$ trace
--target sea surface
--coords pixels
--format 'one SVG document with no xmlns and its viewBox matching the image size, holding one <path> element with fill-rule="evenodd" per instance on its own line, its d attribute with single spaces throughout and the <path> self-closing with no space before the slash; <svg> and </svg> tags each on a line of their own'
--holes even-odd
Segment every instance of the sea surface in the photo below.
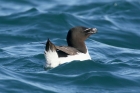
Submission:
<svg viewBox="0 0 140 93">
<path fill-rule="evenodd" d="M 0 93 L 140 93 L 140 0 L 0 0 Z M 56 45 L 67 45 L 66 37 L 68 30 L 75 26 L 96 27 L 99 31 L 86 40 L 86 44 L 90 53 L 92 60 L 82 61 L 75 61 L 63 64 L 55 68 L 47 70 L 44 69 L 45 61 L 44 54 L 44 50 L 45 44 L 48 38 Z"/>
</svg>

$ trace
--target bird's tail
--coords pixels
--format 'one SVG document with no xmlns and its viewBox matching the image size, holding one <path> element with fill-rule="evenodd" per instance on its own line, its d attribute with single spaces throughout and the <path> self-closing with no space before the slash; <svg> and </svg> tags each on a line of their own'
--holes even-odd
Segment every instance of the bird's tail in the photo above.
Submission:
<svg viewBox="0 0 140 93">
<path fill-rule="evenodd" d="M 46 42 L 45 50 L 44 54 L 46 59 L 46 66 L 44 67 L 51 68 L 58 66 L 60 64 L 59 61 L 58 54 L 57 54 L 55 45 L 52 43 L 51 42 L 48 38 L 47 44 Z"/>
</svg>

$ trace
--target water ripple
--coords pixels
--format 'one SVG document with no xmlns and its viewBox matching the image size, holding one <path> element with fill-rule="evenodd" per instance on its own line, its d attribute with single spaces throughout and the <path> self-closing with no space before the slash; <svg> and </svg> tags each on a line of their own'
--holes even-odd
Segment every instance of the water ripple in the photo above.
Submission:
<svg viewBox="0 0 140 93">
<path fill-rule="evenodd" d="M 95 1 L 91 0 L 83 2 L 79 0 L 71 1 L 66 0 L 61 1 L 55 0 L 42 0 L 38 1 L 32 0 L 23 0 L 19 1 L 9 0 L 1 0 L 0 3 L 0 70 L 0 88 L 2 93 L 17 93 L 21 92 L 24 93 L 28 92 L 39 93 L 92 93 L 90 92 L 99 93 L 106 93 L 110 92 L 115 93 L 125 93 L 123 92 L 139 93 L 140 79 L 139 80 L 140 74 L 139 70 L 140 64 L 140 48 L 139 39 L 140 35 L 139 31 L 140 27 L 140 12 L 139 14 L 140 6 L 140 2 L 137 0 L 104 0 L 106 1 L 101 0 Z M 43 67 L 45 60 L 43 53 L 46 40 L 50 38 L 53 43 L 57 45 L 66 45 L 66 36 L 69 29 L 74 26 L 78 26 L 95 27 L 98 29 L 98 33 L 95 34 L 90 37 L 91 38 L 86 40 L 86 44 L 89 50 L 92 60 L 82 61 L 84 62 L 75 61 L 63 64 L 55 68 L 46 71 Z"/>
</svg>

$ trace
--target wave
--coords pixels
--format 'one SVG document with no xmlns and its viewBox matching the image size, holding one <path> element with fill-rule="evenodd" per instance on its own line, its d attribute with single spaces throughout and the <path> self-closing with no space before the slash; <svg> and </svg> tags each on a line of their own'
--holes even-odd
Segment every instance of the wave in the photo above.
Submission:
<svg viewBox="0 0 140 93">
<path fill-rule="evenodd" d="M 0 86 L 1 92 L 12 92 L 16 93 L 23 92 L 23 93 L 28 92 L 57 93 L 79 93 L 83 92 L 84 93 L 93 92 L 97 93 L 114 92 L 118 93 L 125 92 L 130 92 L 135 93 L 140 91 L 139 87 L 140 85 L 139 80 L 140 74 L 139 70 L 140 64 L 140 57 L 139 59 L 140 52 L 139 47 L 140 49 L 139 38 L 140 34 L 138 33 L 139 25 L 139 0 L 111 0 L 101 1 L 103 0 L 94 1 L 90 0 L 85 2 L 82 2 L 78 0 L 74 1 L 68 1 L 68 0 L 61 2 L 57 0 L 53 1 L 49 0 L 48 1 L 42 0 L 38 1 L 32 0 L 28 1 L 28 0 L 15 1 L 11 0 L 1 0 L 0 3 L 0 40 Z M 75 61 L 63 64 L 55 68 L 48 70 L 44 70 L 43 66 L 45 62 L 45 59 L 43 53 L 46 40 L 50 38 L 53 43 L 57 45 L 66 45 L 66 36 L 69 29 L 74 26 L 80 26 L 78 25 L 89 27 L 95 27 L 98 29 L 98 33 L 90 37 L 90 39 L 87 39 L 86 44 L 89 50 L 92 60 L 80 61 Z"/>
</svg>

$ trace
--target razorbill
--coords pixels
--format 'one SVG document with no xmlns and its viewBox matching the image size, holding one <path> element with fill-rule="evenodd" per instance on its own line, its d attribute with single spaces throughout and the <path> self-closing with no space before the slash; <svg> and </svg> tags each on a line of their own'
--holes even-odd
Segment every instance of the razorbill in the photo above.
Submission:
<svg viewBox="0 0 140 93">
<path fill-rule="evenodd" d="M 52 43 L 48 38 L 48 40 L 45 47 L 45 51 L 44 53 L 46 60 L 46 67 L 49 68 L 53 68 L 61 64 L 72 61 L 77 60 L 83 61 L 84 60 L 91 60 L 91 58 L 88 52 L 88 50 L 86 46 L 84 41 L 92 34 L 96 33 L 97 31 L 97 29 L 95 28 L 89 28 L 78 26 L 73 28 L 72 28 L 68 31 L 67 38 L 66 37 L 68 46 L 57 46 Z"/>
</svg>

